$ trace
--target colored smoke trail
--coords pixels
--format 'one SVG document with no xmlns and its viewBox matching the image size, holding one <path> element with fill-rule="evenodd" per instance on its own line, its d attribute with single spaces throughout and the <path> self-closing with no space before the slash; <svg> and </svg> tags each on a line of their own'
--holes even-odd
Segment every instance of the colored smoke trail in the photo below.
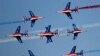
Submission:
<svg viewBox="0 0 100 56">
<path fill-rule="evenodd" d="M 25 21 L 22 20 L 18 20 L 20 21 L 16 21 L 6 22 L 0 22 L 0 25 L 5 25 L 9 24 L 20 23 Z"/>
<path fill-rule="evenodd" d="M 96 50 L 92 50 L 84 51 L 84 53 L 89 53 L 100 52 L 100 49 L 94 49 Z"/>
<path fill-rule="evenodd" d="M 96 4 L 98 5 L 93 5 L 81 7 L 77 8 L 79 9 L 87 9 L 96 8 L 100 8 L 100 4 Z M 20 23 L 25 21 L 21 20 L 20 20 L 18 21 L 6 22 L 0 22 L 0 25 L 4 25 L 9 24 Z M 73 10 L 75 10 L 74 8 Z"/>
<path fill-rule="evenodd" d="M 85 9 L 96 8 L 100 8 L 100 4 L 95 5 L 87 6 L 86 6 L 78 8 L 79 9 Z"/>
</svg>

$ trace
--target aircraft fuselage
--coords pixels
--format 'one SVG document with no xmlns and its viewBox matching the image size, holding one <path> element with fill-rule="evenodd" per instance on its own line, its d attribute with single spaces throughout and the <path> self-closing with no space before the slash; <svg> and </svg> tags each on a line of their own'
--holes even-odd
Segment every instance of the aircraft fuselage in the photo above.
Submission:
<svg viewBox="0 0 100 56">
<path fill-rule="evenodd" d="M 72 12 L 69 8 L 68 10 L 64 10 L 61 12 L 66 13 L 71 13 Z"/>
<path fill-rule="evenodd" d="M 77 56 L 77 54 L 75 53 L 73 54 L 69 54 L 66 56 Z"/>
<path fill-rule="evenodd" d="M 58 11 L 58 13 L 72 13 L 72 10 L 68 9 L 64 10 Z"/>
<path fill-rule="evenodd" d="M 33 18 L 32 16 L 30 20 L 37 20 L 41 18 L 43 18 L 38 16 L 33 16 Z"/>
<path fill-rule="evenodd" d="M 50 36 L 55 35 L 51 32 L 44 32 L 46 33 L 41 33 L 37 35 L 44 36 Z"/>
<path fill-rule="evenodd" d="M 79 30 L 74 30 L 73 33 L 81 33 L 83 31 Z"/>
<path fill-rule="evenodd" d="M 19 33 L 16 33 L 8 36 L 16 37 L 19 36 L 23 36 Z"/>
</svg>

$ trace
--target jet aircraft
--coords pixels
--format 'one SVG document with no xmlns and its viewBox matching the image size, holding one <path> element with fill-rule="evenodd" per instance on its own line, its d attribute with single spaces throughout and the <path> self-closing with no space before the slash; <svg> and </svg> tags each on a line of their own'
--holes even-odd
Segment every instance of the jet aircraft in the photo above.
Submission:
<svg viewBox="0 0 100 56">
<path fill-rule="evenodd" d="M 70 34 L 70 33 L 74 34 L 73 40 L 75 40 L 77 38 L 78 34 L 82 32 L 87 31 L 87 30 L 82 29 L 78 29 L 75 24 L 72 24 L 74 30 L 71 30 L 67 29 L 68 36 L 67 34 L 68 37 Z"/>
<path fill-rule="evenodd" d="M 65 9 L 58 11 L 58 13 L 62 13 L 66 14 L 69 18 L 70 19 L 72 19 L 72 16 L 71 14 L 74 10 L 74 12 L 78 12 L 78 8 L 77 5 L 74 9 L 70 9 L 70 6 L 71 2 L 68 2 L 65 8 Z"/>
<path fill-rule="evenodd" d="M 64 56 L 79 56 L 77 55 L 83 56 L 83 50 L 79 51 L 81 52 L 76 52 L 76 46 L 73 46 L 73 47 L 70 53 L 69 53 Z"/>
<path fill-rule="evenodd" d="M 55 32 L 51 32 L 51 25 L 47 25 L 49 26 L 45 27 L 46 31 L 44 32 L 39 33 L 41 34 L 36 34 L 42 38 L 45 37 L 47 38 L 47 43 L 52 42 L 53 42 L 52 39 L 52 38 L 54 35 L 58 36 L 59 32 L 58 34 L 58 29 L 55 30 Z"/>
<path fill-rule="evenodd" d="M 21 43 L 23 43 L 22 39 L 20 38 L 23 36 L 27 36 L 28 38 L 28 31 L 25 31 L 25 33 L 20 33 L 20 30 L 21 26 L 18 26 L 14 34 L 9 35 L 9 36 L 14 37 Z"/>
<path fill-rule="evenodd" d="M 37 20 L 41 18 L 42 18 L 44 17 L 36 16 L 35 15 L 32 11 L 29 11 L 29 13 L 31 17 L 27 18 L 28 17 L 24 16 L 24 22 L 31 21 L 31 27 L 33 27 L 36 21 Z"/>
</svg>

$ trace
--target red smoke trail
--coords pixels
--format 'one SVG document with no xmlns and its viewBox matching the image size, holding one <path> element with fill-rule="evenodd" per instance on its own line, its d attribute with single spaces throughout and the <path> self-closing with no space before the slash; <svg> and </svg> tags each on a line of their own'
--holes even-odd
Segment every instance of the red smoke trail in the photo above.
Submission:
<svg viewBox="0 0 100 56">
<path fill-rule="evenodd" d="M 78 8 L 79 9 L 86 9 L 95 8 L 99 8 L 100 6 L 100 4 L 96 4 L 98 5 L 94 5 L 82 7 Z"/>
</svg>

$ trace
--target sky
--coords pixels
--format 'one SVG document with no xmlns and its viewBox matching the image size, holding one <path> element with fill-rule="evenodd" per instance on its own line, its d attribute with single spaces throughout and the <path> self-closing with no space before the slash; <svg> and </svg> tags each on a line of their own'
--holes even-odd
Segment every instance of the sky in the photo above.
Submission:
<svg viewBox="0 0 100 56">
<path fill-rule="evenodd" d="M 81 7 L 84 6 L 92 5 L 96 4 L 100 4 L 100 0 L 94 0 L 96 1 L 90 0 L 92 1 L 88 0 L 41 0 L 43 1 L 37 0 L 8 0 L 10 1 L 4 0 L 0 0 L 0 22 L 10 22 L 23 20 L 23 16 L 30 17 L 29 12 L 27 11 L 31 10 L 33 11 L 35 15 L 41 16 L 45 17 L 37 21 L 33 28 L 30 27 L 30 22 L 27 22 L 25 25 L 24 22 L 19 23 L 5 24 L 0 24 L 0 56 L 29 56 L 28 51 L 29 49 L 33 52 L 35 56 L 62 56 L 69 53 L 74 45 L 78 46 L 77 47 L 76 53 L 77 52 L 81 51 L 79 50 L 84 50 L 84 56 L 100 56 L 100 43 L 99 45 L 100 37 L 100 18 L 99 20 L 100 14 L 100 8 L 91 9 L 79 10 L 79 13 L 77 13 L 73 12 L 72 15 L 73 19 L 71 21 L 66 15 L 57 13 L 57 11 L 64 9 L 67 3 L 67 2 L 71 2 L 71 8 L 75 8 L 75 6 Z M 55 30 L 57 27 L 60 30 L 62 35 L 59 37 L 55 37 L 55 36 L 51 39 L 53 39 L 53 43 L 46 44 L 46 38 L 40 39 L 39 36 L 34 36 L 34 34 L 36 34 L 42 31 L 45 31 L 45 27 L 49 25 L 53 25 L 51 27 L 51 31 Z M 21 32 L 23 32 L 28 29 L 31 35 L 29 38 L 25 37 L 22 37 L 24 43 L 20 44 L 16 39 L 12 37 L 8 37 L 7 35 L 14 33 L 16 29 L 20 24 L 21 28 Z M 87 30 L 87 32 L 80 33 L 76 40 L 73 40 L 73 34 L 72 34 L 69 36 L 67 36 L 67 33 L 65 28 L 69 29 L 73 29 L 72 27 L 72 23 L 74 23 L 76 24 L 78 28 L 83 28 Z M 62 33 L 63 31 L 63 35 Z"/>
</svg>

